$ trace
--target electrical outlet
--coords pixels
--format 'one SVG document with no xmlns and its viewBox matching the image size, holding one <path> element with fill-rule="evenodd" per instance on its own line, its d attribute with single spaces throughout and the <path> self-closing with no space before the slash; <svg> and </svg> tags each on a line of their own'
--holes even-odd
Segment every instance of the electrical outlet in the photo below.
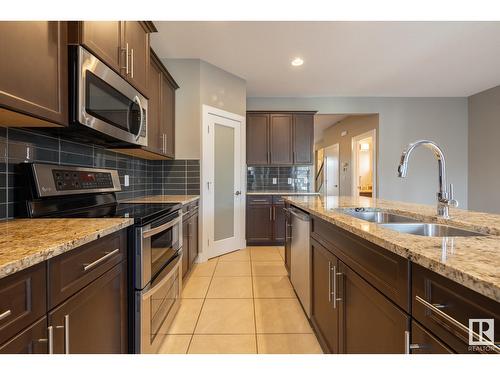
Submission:
<svg viewBox="0 0 500 375">
<path fill-rule="evenodd" d="M 288 181 L 287 181 L 290 186 L 292 183 L 292 178 L 288 178 Z"/>
<path fill-rule="evenodd" d="M 124 186 L 127 187 L 128 187 L 130 183 L 129 180 L 129 175 L 124 175 Z"/>
<path fill-rule="evenodd" d="M 273 178 L 272 181 L 273 185 L 276 185 L 277 183 L 277 178 Z"/>
</svg>

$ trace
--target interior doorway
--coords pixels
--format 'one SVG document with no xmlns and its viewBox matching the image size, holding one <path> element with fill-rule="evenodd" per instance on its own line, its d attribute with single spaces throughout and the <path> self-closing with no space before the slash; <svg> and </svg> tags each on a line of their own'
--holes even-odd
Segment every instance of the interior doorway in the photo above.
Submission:
<svg viewBox="0 0 500 375">
<path fill-rule="evenodd" d="M 352 196 L 376 197 L 376 130 L 374 129 L 370 131 L 359 135 L 352 138 L 352 181 L 351 185 L 352 189 Z"/>
<path fill-rule="evenodd" d="M 339 144 L 337 143 L 332 145 L 325 148 L 323 154 L 324 159 L 323 164 L 325 169 L 324 172 L 324 192 L 329 196 L 338 196 L 340 192 L 339 185 L 340 185 L 339 176 L 340 159 L 339 158 Z"/>
<path fill-rule="evenodd" d="M 202 143 L 201 178 L 202 182 L 201 197 L 202 219 L 201 223 L 202 233 L 202 252 L 201 261 L 240 249 L 245 247 L 245 199 L 246 195 L 245 186 L 245 118 L 241 116 L 209 106 L 203 105 Z"/>
</svg>

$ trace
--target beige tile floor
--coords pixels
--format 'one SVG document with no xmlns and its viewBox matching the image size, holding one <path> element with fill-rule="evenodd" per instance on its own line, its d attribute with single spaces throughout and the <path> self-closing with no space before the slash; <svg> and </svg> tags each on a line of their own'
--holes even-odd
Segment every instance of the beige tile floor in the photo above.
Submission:
<svg viewBox="0 0 500 375">
<path fill-rule="evenodd" d="M 197 265 L 184 285 L 180 308 L 172 324 L 164 334 L 164 341 L 160 352 L 166 354 L 206 353 L 219 354 L 317 354 L 322 353 L 321 349 L 288 279 L 284 263 L 284 247 L 249 247 Z"/>
</svg>

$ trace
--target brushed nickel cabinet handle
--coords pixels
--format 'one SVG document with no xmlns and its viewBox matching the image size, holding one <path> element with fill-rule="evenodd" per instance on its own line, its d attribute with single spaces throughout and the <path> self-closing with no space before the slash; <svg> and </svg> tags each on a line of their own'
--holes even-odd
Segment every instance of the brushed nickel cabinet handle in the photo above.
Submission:
<svg viewBox="0 0 500 375">
<path fill-rule="evenodd" d="M 122 52 L 125 52 L 125 67 L 122 67 L 122 69 L 125 69 L 125 72 L 127 76 L 129 73 L 129 47 L 128 43 L 126 43 L 126 47 L 125 49 L 121 48 Z"/>
<path fill-rule="evenodd" d="M 336 276 L 337 272 L 336 271 L 336 266 L 334 265 L 332 269 L 333 271 L 333 306 L 335 310 L 336 308 L 336 303 L 337 299 L 336 292 Z"/>
<path fill-rule="evenodd" d="M 434 304 L 430 303 L 421 297 L 416 294 L 415 300 L 445 320 L 449 323 L 453 325 L 460 330 L 469 335 L 469 337 L 473 336 L 475 340 L 484 342 L 488 345 L 492 347 L 493 351 L 500 354 L 500 348 L 494 343 L 478 335 L 475 331 L 471 330 L 460 322 L 455 319 L 444 312 L 441 309 L 447 305 L 439 304 Z"/>
<path fill-rule="evenodd" d="M 111 257 L 120 251 L 120 249 L 118 248 L 110 252 L 108 252 L 103 256 L 95 261 L 89 264 L 84 264 L 83 267 L 84 271 L 86 271 L 96 266 L 101 263 L 107 259 Z"/>
<path fill-rule="evenodd" d="M 49 326 L 48 329 L 48 350 L 49 354 L 54 354 L 54 347 L 53 343 L 54 339 L 53 334 L 53 326 Z"/>
<path fill-rule="evenodd" d="M 69 354 L 69 315 L 65 315 L 64 318 L 64 325 L 62 326 L 57 326 L 54 328 L 59 329 L 64 329 L 64 354 Z"/>
<path fill-rule="evenodd" d="M 252 202 L 260 202 L 267 203 L 268 201 L 264 199 L 252 199 Z"/>
<path fill-rule="evenodd" d="M 410 354 L 410 332 L 405 330 L 404 335 L 405 344 L 405 348 L 404 353 L 406 354 Z"/>
<path fill-rule="evenodd" d="M 132 47 L 131 51 L 130 56 L 131 54 L 131 78 L 134 78 L 134 50 Z"/>
<path fill-rule="evenodd" d="M 2 320 L 6 318 L 12 314 L 11 310 L 9 310 L 11 309 L 7 310 L 0 314 L 0 320 Z"/>
<path fill-rule="evenodd" d="M 332 270 L 331 263 L 329 260 L 328 265 L 328 299 L 330 303 L 331 301 L 331 295 L 332 297 L 331 288 L 332 283 L 331 280 L 331 272 Z"/>
</svg>

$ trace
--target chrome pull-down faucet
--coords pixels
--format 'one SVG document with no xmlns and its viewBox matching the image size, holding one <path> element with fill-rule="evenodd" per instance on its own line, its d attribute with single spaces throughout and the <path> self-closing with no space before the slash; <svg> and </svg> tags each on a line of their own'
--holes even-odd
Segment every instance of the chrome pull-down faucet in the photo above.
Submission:
<svg viewBox="0 0 500 375">
<path fill-rule="evenodd" d="M 407 177 L 408 161 L 410 156 L 414 149 L 419 146 L 423 146 L 433 151 L 438 162 L 439 176 L 439 189 L 437 195 L 437 216 L 447 219 L 449 218 L 449 206 L 457 207 L 458 203 L 454 198 L 454 191 L 452 183 L 447 191 L 446 172 L 446 167 L 445 158 L 442 150 L 435 142 L 427 140 L 419 140 L 408 145 L 404 151 L 403 151 L 398 169 L 398 177 L 403 178 Z"/>
</svg>

